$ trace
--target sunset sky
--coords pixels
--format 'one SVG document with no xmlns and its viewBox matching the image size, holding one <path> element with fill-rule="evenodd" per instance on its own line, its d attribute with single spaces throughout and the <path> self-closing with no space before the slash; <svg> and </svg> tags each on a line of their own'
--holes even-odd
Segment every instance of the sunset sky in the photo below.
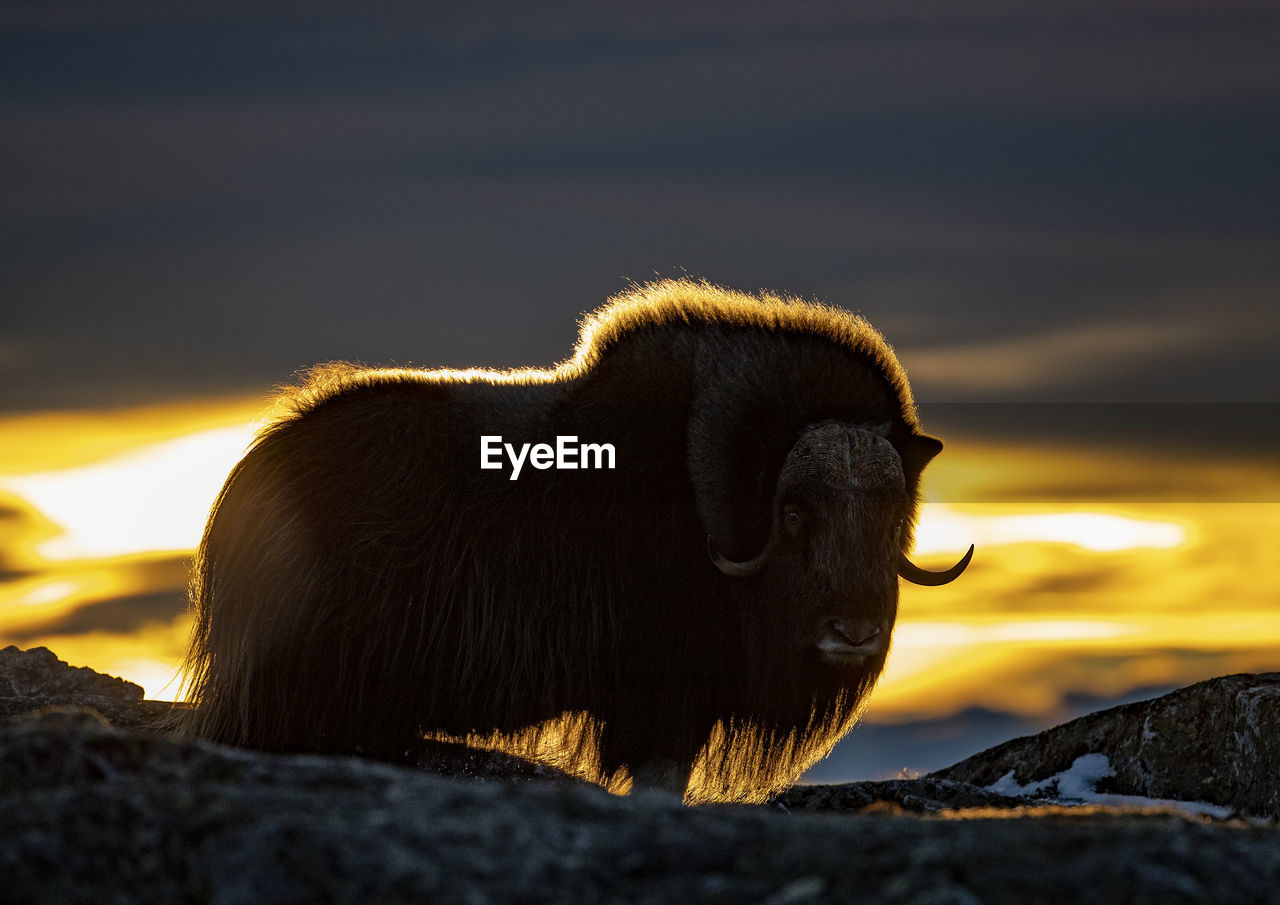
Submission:
<svg viewBox="0 0 1280 905">
<path fill-rule="evenodd" d="M 1280 670 L 1280 355 L 1280 11 L 1274 2 L 1071 2 L 1053 10 L 1009 0 L 893 3 L 379 4 L 374 12 L 299 4 L 8 3 L 0 13 L 0 236 L 0 644 L 47 645 L 69 662 L 123 675 L 165 698 L 186 638 L 185 564 L 219 484 L 246 445 L 274 387 L 313 363 L 335 359 L 430 366 L 550 365 L 570 352 L 578 317 L 633 281 L 688 274 L 736 288 L 782 290 L 860 311 L 889 338 L 911 376 L 924 425 L 948 444 L 930 470 L 917 559 L 929 567 L 976 543 L 972 568 L 946 589 L 906 587 L 889 668 L 859 728 L 817 776 L 837 780 L 942 765 L 986 745 L 1104 705 L 1227 672 Z"/>
</svg>

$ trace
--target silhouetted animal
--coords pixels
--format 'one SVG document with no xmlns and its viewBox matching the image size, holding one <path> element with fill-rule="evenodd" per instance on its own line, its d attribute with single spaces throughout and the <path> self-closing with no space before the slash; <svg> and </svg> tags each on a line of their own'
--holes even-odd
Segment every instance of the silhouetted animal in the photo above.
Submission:
<svg viewBox="0 0 1280 905">
<path fill-rule="evenodd" d="M 848 731 L 885 661 L 897 606 L 897 576 L 933 585 L 957 576 L 973 553 L 946 573 L 923 572 L 908 561 L 921 471 L 942 445 L 921 432 L 904 372 L 888 346 L 864 320 L 841 310 L 769 295 L 756 298 L 689 280 L 635 287 L 585 319 L 575 356 L 549 371 L 425 371 L 325 365 L 289 397 L 291 412 L 270 425 L 231 473 L 213 509 L 197 557 L 193 586 L 195 629 L 189 656 L 190 732 L 221 742 L 278 751 L 351 752 L 397 760 L 427 736 L 478 739 L 544 758 L 621 790 L 627 780 L 687 790 L 687 800 L 760 800 L 794 779 Z M 615 467 L 558 469 L 482 467 L 482 437 L 501 437 L 512 449 L 567 437 L 616 449 Z"/>
</svg>

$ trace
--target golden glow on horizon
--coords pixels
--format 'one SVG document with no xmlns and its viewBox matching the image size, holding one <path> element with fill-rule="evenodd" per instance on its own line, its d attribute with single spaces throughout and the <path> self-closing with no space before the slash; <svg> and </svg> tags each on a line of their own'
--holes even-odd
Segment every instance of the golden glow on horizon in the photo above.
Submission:
<svg viewBox="0 0 1280 905">
<path fill-rule="evenodd" d="M 188 553 L 178 554 L 140 554 L 67 562 L 28 560 L 22 565 L 26 571 L 0 582 L 0 610 L 3 628 L 11 630 L 24 618 L 35 620 L 54 614 L 64 613 L 86 602 L 147 593 L 159 587 L 177 587 L 186 583 Z"/>
<path fill-rule="evenodd" d="M 1125 621 L 1045 619 L 1039 622 L 1001 623 L 991 618 L 959 619 L 950 623 L 901 621 L 895 630 L 893 649 L 886 670 L 873 694 L 868 720 L 893 723 L 937 718 L 974 706 L 1027 715 L 1051 712 L 1061 704 L 1064 691 L 1085 692 L 1104 698 L 1118 696 L 1138 686 L 1182 685 L 1220 674 L 1275 670 L 1280 663 L 1280 612 L 1230 611 L 1177 617 L 1137 612 Z"/>
<path fill-rule="evenodd" d="M 1108 448 L 1083 443 L 1046 445 L 1012 442 L 973 441 L 948 435 L 944 452 L 924 472 L 926 500 L 953 502 L 1047 502 L 1080 501 L 1095 505 L 1109 500 L 1124 503 L 1145 502 L 1280 502 L 1280 467 L 1267 457 L 1211 459 L 1156 453 L 1148 449 Z"/>
<path fill-rule="evenodd" d="M 1171 648 L 1212 651 L 1268 643 L 1280 649 L 1280 615 L 1250 611 L 1214 612 L 1199 615 L 1165 616 L 1148 612 L 1133 612 L 1124 620 L 1103 617 L 1070 619 L 1047 617 L 1042 619 L 1006 621 L 994 616 L 962 617 L 949 622 L 903 620 L 895 629 L 893 653 L 875 695 L 881 714 L 928 699 L 932 706 L 941 700 L 934 694 L 916 700 L 921 682 L 941 690 L 953 673 L 970 671 L 965 661 L 976 656 L 1003 658 L 1028 656 L 1037 650 L 1042 657 L 1064 649 L 1097 653 L 1120 650 Z"/>
<path fill-rule="evenodd" d="M 971 542 L 979 549 L 1018 543 L 1065 543 L 1096 552 L 1112 552 L 1145 548 L 1170 548 L 1184 544 L 1187 532 L 1181 524 L 1140 519 L 1107 512 L 1079 511 L 1038 512 L 1014 515 L 992 515 L 962 510 L 942 504 L 925 504 L 916 534 L 916 553 L 921 555 L 964 550 Z"/>
<path fill-rule="evenodd" d="M 245 424 L 210 429 L 148 446 L 103 461 L 79 467 L 0 478 L 0 489 L 23 499 L 61 529 L 59 534 L 38 544 L 35 551 L 46 560 L 77 560 L 156 551 L 191 551 L 198 543 L 208 511 L 227 475 L 246 450 L 253 437 L 253 425 Z"/>
<path fill-rule="evenodd" d="M 39 543 L 35 551 L 46 560 L 76 560 L 146 552 L 194 550 L 209 510 L 225 477 L 247 448 L 255 430 L 251 423 L 203 431 L 149 446 L 101 462 L 62 470 L 0 477 L 0 489 L 19 497 L 57 526 L 60 533 Z M 1145 547 L 1166 548 L 1181 545 L 1187 536 L 1182 525 L 1095 511 L 1045 512 L 1014 515 L 986 515 L 935 503 L 924 506 L 917 534 L 916 553 L 923 556 L 966 549 L 973 542 L 979 549 L 1015 543 L 1066 543 L 1096 551 L 1119 551 Z"/>
<path fill-rule="evenodd" d="M 259 398 L 230 399 L 193 401 L 108 410 L 64 411 L 0 417 L 0 477 L 57 470 L 97 463 L 159 443 L 215 428 L 248 423 L 261 416 L 266 400 Z"/>
<path fill-rule="evenodd" d="M 200 430 L 122 452 L 107 459 L 56 470 L 0 475 L 0 491 L 18 496 L 57 527 L 58 533 L 38 543 L 35 551 L 42 559 L 66 561 L 156 551 L 190 551 L 197 545 L 209 508 L 226 476 L 252 441 L 256 423 L 246 418 L 237 423 Z M 1118 551 L 1146 547 L 1169 548 L 1185 542 L 1184 526 L 1098 511 L 1049 511 L 1006 516 L 962 511 L 944 504 L 925 504 L 917 534 L 916 553 L 921 556 L 965 549 L 973 542 L 979 549 L 1013 543 L 1066 543 L 1097 551 Z"/>
<path fill-rule="evenodd" d="M 1125 481 L 1140 479 L 1140 464 L 1121 455 L 1057 453 L 953 444 L 929 471 L 933 499 L 989 499 L 985 504 L 930 503 L 922 511 L 915 556 L 929 568 L 977 544 L 974 561 L 964 578 L 943 588 L 903 587 L 900 620 L 886 674 L 869 700 L 868 721 L 895 721 L 936 716 L 977 705 L 1024 713 L 1051 711 L 1071 690 L 1117 696 L 1138 685 L 1183 684 L 1227 671 L 1280 669 L 1280 577 L 1274 572 L 1274 540 L 1280 533 L 1278 503 L 1122 502 Z M 0 419 L 0 502 L 12 512 L 0 521 L 0 645 L 49 646 L 63 659 L 141 683 L 152 698 L 175 698 L 180 690 L 173 680 L 185 647 L 190 622 L 166 609 L 163 622 L 139 620 L 128 631 L 92 627 L 94 605 L 153 594 L 183 595 L 186 581 L 184 558 L 195 546 L 210 505 L 226 475 L 250 440 L 259 403 L 238 401 L 181 408 L 170 406 L 113 413 Z M 1191 498 L 1210 498 L 1233 482 L 1274 481 L 1274 469 L 1231 463 L 1175 464 L 1172 481 L 1194 489 Z M 1057 501 L 1015 503 L 1048 474 L 1056 478 Z"/>
</svg>

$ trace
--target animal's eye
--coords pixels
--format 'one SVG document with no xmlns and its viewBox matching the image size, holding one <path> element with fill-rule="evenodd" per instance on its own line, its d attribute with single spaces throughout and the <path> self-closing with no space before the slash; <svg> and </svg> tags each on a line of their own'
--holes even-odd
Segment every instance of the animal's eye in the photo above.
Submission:
<svg viewBox="0 0 1280 905">
<path fill-rule="evenodd" d="M 784 506 L 783 511 L 783 519 L 784 523 L 788 529 L 793 530 L 798 529 L 804 521 L 804 514 L 801 508 L 794 504 L 789 504 Z"/>
</svg>

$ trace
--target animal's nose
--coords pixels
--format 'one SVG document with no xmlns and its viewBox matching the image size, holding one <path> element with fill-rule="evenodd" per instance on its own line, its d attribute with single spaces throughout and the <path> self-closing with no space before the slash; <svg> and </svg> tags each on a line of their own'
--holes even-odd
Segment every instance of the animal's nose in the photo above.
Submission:
<svg viewBox="0 0 1280 905">
<path fill-rule="evenodd" d="M 851 646 L 856 648 L 860 648 L 879 643 L 883 633 L 881 627 L 870 622 L 848 622 L 837 619 L 831 619 L 828 624 L 831 630 Z"/>
<path fill-rule="evenodd" d="M 833 619 L 826 620 L 823 634 L 816 646 L 828 660 L 855 663 L 863 662 L 864 658 L 883 654 L 888 648 L 889 630 L 870 622 Z"/>
</svg>

